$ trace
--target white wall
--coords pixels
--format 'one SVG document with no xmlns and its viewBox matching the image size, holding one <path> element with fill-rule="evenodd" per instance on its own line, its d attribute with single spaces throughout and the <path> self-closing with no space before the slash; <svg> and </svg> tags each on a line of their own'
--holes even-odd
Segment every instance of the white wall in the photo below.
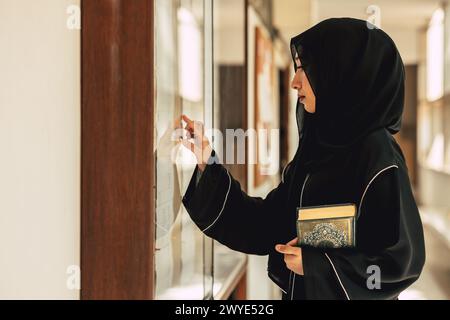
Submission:
<svg viewBox="0 0 450 320">
<path fill-rule="evenodd" d="M 80 42 L 79 31 L 71 31 L 66 27 L 67 7 L 72 4 L 79 4 L 79 0 L 0 0 L 0 295 L 0 299 L 46 299 L 50 298 L 65 299 L 77 299 L 80 292 L 67 289 L 66 282 L 68 277 L 66 271 L 69 265 L 79 265 L 80 203 Z"/>
</svg>

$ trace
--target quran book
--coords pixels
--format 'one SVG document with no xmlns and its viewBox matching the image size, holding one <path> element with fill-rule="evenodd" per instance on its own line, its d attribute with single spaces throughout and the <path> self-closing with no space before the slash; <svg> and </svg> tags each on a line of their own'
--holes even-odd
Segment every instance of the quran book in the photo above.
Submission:
<svg viewBox="0 0 450 320">
<path fill-rule="evenodd" d="M 300 247 L 306 246 L 320 248 L 344 248 L 355 247 L 355 219 L 357 210 L 355 204 L 339 204 L 337 205 L 329 205 L 310 207 L 298 208 L 298 219 L 297 223 L 298 243 Z"/>
</svg>

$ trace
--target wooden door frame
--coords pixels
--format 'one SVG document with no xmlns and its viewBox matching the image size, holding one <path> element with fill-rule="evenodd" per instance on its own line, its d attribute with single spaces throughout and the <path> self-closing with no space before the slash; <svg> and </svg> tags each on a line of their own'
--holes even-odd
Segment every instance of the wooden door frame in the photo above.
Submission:
<svg viewBox="0 0 450 320">
<path fill-rule="evenodd" d="M 82 43 L 81 164 L 81 299 L 154 299 L 154 158 L 153 153 L 154 125 L 154 0 L 82 0 Z"/>
</svg>

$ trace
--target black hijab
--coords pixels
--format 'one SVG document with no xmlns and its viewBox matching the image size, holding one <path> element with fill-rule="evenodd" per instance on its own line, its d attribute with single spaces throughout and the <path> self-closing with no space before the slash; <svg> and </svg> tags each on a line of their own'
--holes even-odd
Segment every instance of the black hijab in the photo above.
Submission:
<svg viewBox="0 0 450 320">
<path fill-rule="evenodd" d="M 291 49 L 296 71 L 295 54 L 299 56 L 306 74 L 316 97 L 316 114 L 305 112 L 304 105 L 298 102 L 297 109 L 297 119 L 300 131 L 300 142 L 295 163 L 310 172 L 330 164 L 340 154 L 348 152 L 357 143 L 376 130 L 386 129 L 393 135 L 400 130 L 404 103 L 404 65 L 395 44 L 386 33 L 365 21 L 351 18 L 333 18 L 321 22 L 291 40 Z"/>
</svg>

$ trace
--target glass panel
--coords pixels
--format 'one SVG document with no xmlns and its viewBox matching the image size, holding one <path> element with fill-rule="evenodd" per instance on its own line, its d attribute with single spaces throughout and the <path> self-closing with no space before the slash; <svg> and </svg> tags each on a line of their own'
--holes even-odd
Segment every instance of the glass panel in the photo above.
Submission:
<svg viewBox="0 0 450 320">
<path fill-rule="evenodd" d="M 205 107 L 204 122 L 206 131 L 211 132 L 215 125 L 213 116 L 214 112 L 213 93 L 213 79 L 214 75 L 213 64 L 213 6 L 214 0 L 204 0 L 204 10 L 205 14 L 204 25 L 204 65 L 205 69 L 204 76 Z M 213 293 L 214 281 L 214 242 L 212 239 L 205 236 L 204 238 L 204 299 L 210 300 L 214 299 Z"/>
<path fill-rule="evenodd" d="M 205 16 L 211 17 L 211 13 L 205 14 L 204 0 L 156 0 L 155 56 L 156 76 L 156 95 L 155 124 L 157 149 L 155 154 L 156 160 L 156 250 L 155 258 L 156 280 L 156 299 L 202 299 L 209 297 L 212 286 L 212 271 L 206 267 L 212 265 L 211 240 L 205 238 L 189 217 L 181 202 L 182 195 L 186 190 L 195 166 L 195 160 L 189 151 L 172 141 L 174 124 L 182 114 L 188 114 L 191 118 L 207 122 L 205 118 L 212 114 L 212 103 L 207 103 L 205 96 L 205 74 L 212 71 L 205 67 L 205 39 L 204 26 Z"/>
<path fill-rule="evenodd" d="M 155 122 L 157 143 L 156 158 L 156 293 L 156 299 L 211 299 L 229 291 L 231 283 L 245 266 L 245 256 L 214 242 L 202 234 L 191 220 L 181 203 L 181 196 L 186 189 L 195 167 L 195 161 L 190 152 L 171 143 L 174 120 L 182 114 L 188 114 L 192 119 L 203 120 L 206 129 L 219 128 L 224 132 L 225 128 L 245 128 L 243 115 L 245 92 L 245 0 L 156 0 L 156 26 L 155 30 L 156 70 L 156 99 Z M 245 165 L 229 167 L 233 175 L 245 185 Z M 224 114 L 229 114 L 228 118 L 222 120 Z M 216 148 L 218 141 L 212 141 Z"/>
<path fill-rule="evenodd" d="M 216 128 L 220 130 L 224 138 L 226 134 L 226 129 L 246 129 L 245 109 L 246 105 L 245 100 L 246 95 L 245 72 L 245 0 L 214 0 L 213 14 L 214 18 L 214 106 L 214 115 Z M 220 244 L 215 241 L 214 246 L 214 295 L 216 299 L 228 298 L 231 284 L 245 267 L 246 260 L 245 255 L 235 252 Z M 244 188 L 246 184 L 246 164 L 237 165 L 238 152 L 235 148 L 233 164 L 225 165 L 235 179 L 239 181 Z M 222 158 L 225 164 L 228 152 L 225 141 L 216 139 L 214 146 Z"/>
<path fill-rule="evenodd" d="M 446 172 L 450 173 L 450 4 L 445 7 L 445 20 L 444 24 L 445 28 L 444 35 L 445 56 L 444 57 L 445 61 L 444 68 L 444 86 L 445 90 L 444 101 L 444 115 L 445 153 L 446 157 L 445 162 L 445 168 Z"/>
</svg>

